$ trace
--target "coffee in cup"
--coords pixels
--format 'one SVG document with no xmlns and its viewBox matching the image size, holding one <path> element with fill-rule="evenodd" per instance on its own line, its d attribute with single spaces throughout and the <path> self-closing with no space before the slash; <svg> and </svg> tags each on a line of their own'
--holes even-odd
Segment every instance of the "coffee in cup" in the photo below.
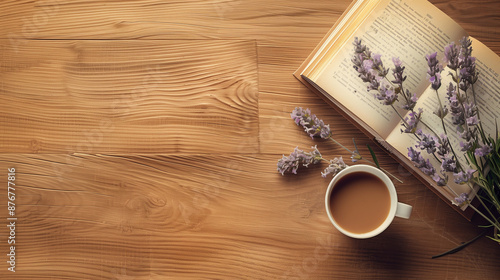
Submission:
<svg viewBox="0 0 500 280">
<path fill-rule="evenodd" d="M 392 182 L 387 175 L 380 170 L 374 167 L 366 165 L 354 165 L 343 170 L 336 175 L 329 184 L 325 198 L 325 202 L 326 210 L 330 220 L 335 227 L 344 234 L 354 238 L 369 238 L 377 235 L 384 231 L 390 224 L 395 216 L 405 218 L 409 218 L 411 213 L 412 206 L 398 202 L 395 188 Z"/>
</svg>

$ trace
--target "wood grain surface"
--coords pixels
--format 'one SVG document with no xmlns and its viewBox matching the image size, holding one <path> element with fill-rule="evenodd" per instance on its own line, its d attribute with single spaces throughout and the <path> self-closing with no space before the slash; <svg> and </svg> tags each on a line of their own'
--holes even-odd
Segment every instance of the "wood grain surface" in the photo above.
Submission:
<svg viewBox="0 0 500 280">
<path fill-rule="evenodd" d="M 430 257 L 457 246 L 482 232 L 477 226 L 480 220 L 467 221 L 437 197 L 368 138 L 291 75 L 351 2 L 315 0 L 181 1 L 120 1 L 8 0 L 0 3 L 0 229 L 0 279 L 116 279 L 120 280 L 181 279 L 499 279 L 500 246 L 483 237 L 462 251 L 437 259 Z M 290 112 L 297 106 L 309 108 L 331 126 L 336 139 L 351 149 L 354 137 L 362 154 L 370 154 L 365 144 L 372 144 L 382 166 L 405 181 L 396 185 L 400 201 L 414 206 L 410 220 L 398 219 L 381 235 L 369 240 L 354 240 L 340 234 L 330 223 L 324 209 L 324 194 L 329 181 L 320 177 L 323 165 L 302 169 L 298 175 L 281 176 L 276 170 L 277 160 L 297 147 L 304 149 L 317 145 L 325 157 L 343 156 L 348 162 L 350 155 L 332 143 L 310 139 L 290 118 Z M 500 55 L 500 2 L 496 0 L 472 1 L 432 0 L 434 4 L 447 13 L 475 37 Z M 16 168 L 15 249 L 16 273 L 9 271 L 9 225 L 7 177 L 8 168 Z"/>
</svg>

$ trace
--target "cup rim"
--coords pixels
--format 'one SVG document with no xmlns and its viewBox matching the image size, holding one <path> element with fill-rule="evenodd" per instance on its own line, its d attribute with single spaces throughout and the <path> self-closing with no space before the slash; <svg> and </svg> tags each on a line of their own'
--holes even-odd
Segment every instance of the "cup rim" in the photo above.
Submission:
<svg viewBox="0 0 500 280">
<path fill-rule="evenodd" d="M 328 186 L 325 197 L 325 208 L 330 221 L 334 226 L 338 230 L 345 235 L 358 239 L 364 239 L 376 236 L 383 232 L 392 222 L 395 216 L 397 207 L 398 199 L 394 184 L 386 174 L 379 169 L 369 165 L 359 164 L 357 165 L 350 166 L 342 170 L 333 177 Z M 389 191 L 391 204 L 389 213 L 383 223 L 373 230 L 365 233 L 354 233 L 346 230 L 336 223 L 331 213 L 329 205 L 330 205 L 330 195 L 336 182 L 345 175 L 355 172 L 364 172 L 362 171 L 375 175 L 383 181 Z"/>
</svg>

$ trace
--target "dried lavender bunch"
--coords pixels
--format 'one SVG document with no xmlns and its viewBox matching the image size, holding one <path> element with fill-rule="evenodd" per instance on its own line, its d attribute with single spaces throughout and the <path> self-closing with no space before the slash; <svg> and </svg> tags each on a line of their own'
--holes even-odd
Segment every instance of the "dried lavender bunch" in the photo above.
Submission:
<svg viewBox="0 0 500 280">
<path fill-rule="evenodd" d="M 403 100 L 402 108 L 406 110 L 413 110 L 417 100 L 416 94 L 413 94 L 408 90 L 403 87 L 403 83 L 406 79 L 406 76 L 404 72 L 405 68 L 400 59 L 396 57 L 392 59 L 394 66 L 392 69 L 394 80 L 391 81 L 387 76 L 389 69 L 384 67 L 380 54 L 373 54 L 367 46 L 362 43 L 362 40 L 356 37 L 353 43 L 354 47 L 354 54 L 351 60 L 354 68 L 357 72 L 362 81 L 368 84 L 367 89 L 369 91 L 376 91 L 373 96 L 382 102 L 382 104 L 391 106 L 397 112 L 394 106 L 395 101 L 399 101 L 399 97 L 401 96 Z"/>
<path fill-rule="evenodd" d="M 310 108 L 304 109 L 300 107 L 296 107 L 291 113 L 291 117 L 295 122 L 298 125 L 303 127 L 305 132 L 309 134 L 311 138 L 318 137 L 331 140 L 344 149 L 351 153 L 351 157 L 354 162 L 363 158 L 359 153 L 357 149 L 352 151 L 344 146 L 334 139 L 332 137 L 332 133 L 329 126 L 324 124 L 323 120 L 317 118 L 315 114 L 311 114 Z"/>
<path fill-rule="evenodd" d="M 332 160 L 325 160 L 315 145 L 312 152 L 305 152 L 297 148 L 288 156 L 283 156 L 283 158 L 278 161 L 278 170 L 283 176 L 285 172 L 290 172 L 296 174 L 297 170 L 301 164 L 306 167 L 310 164 L 316 164 L 325 161 L 329 163 L 329 166 L 321 173 L 323 178 L 328 176 L 326 175 L 335 175 L 347 166 L 341 157 L 335 158 Z M 365 160 L 376 166 L 375 163 L 363 158 L 359 152 L 355 142 L 354 141 L 355 150 L 353 151 L 349 149 L 334 139 L 329 125 L 326 124 L 314 114 L 312 114 L 309 108 L 305 109 L 297 107 L 291 112 L 291 117 L 297 125 L 301 126 L 307 134 L 313 138 L 329 139 L 350 153 L 352 162 L 356 162 L 360 160 Z M 391 174 L 379 167 L 382 170 L 400 182 L 402 182 Z"/>
<path fill-rule="evenodd" d="M 408 90 L 404 88 L 404 83 L 407 77 L 404 73 L 405 67 L 399 58 L 395 57 L 392 60 L 394 67 L 392 70 L 394 80 L 390 81 L 386 78 L 387 71 L 379 71 L 379 69 L 360 69 L 360 65 L 372 65 L 372 63 L 366 62 L 376 57 L 380 59 L 380 54 L 373 54 L 366 45 L 364 45 L 360 39 L 356 38 L 353 43 L 354 47 L 353 64 L 363 82 L 370 84 L 367 89 L 369 91 L 377 91 L 374 96 L 384 105 L 389 105 L 397 112 L 398 112 L 394 106 L 395 102 L 399 100 L 399 95 L 401 95 L 402 108 L 409 111 L 408 116 L 404 118 L 398 114 L 402 121 L 402 127 L 401 132 L 413 134 L 419 141 L 416 147 L 426 151 L 431 154 L 442 163 L 439 174 L 431 169 L 415 155 L 414 150 L 408 150 L 408 155 L 421 170 L 426 174 L 430 175 L 438 185 L 443 186 L 448 179 L 446 172 L 458 164 L 456 161 L 456 156 L 450 154 L 452 150 L 446 136 L 441 137 L 422 121 L 423 110 L 420 108 L 416 109 L 415 106 L 418 100 L 415 94 L 411 94 Z M 437 52 L 425 56 L 428 66 L 427 77 L 431 83 L 431 87 L 437 91 L 441 86 L 441 74 L 443 67 L 437 58 Z M 448 109 L 440 104 L 439 108 L 434 113 L 442 119 L 447 115 Z M 374 80 L 379 81 L 385 79 L 385 82 L 379 82 L 367 81 L 365 72 L 371 72 Z M 421 124 L 426 128 L 432 132 L 432 135 L 423 133 L 419 127 Z M 397 97 L 381 94 L 388 91 L 396 93 Z M 436 148 L 429 148 L 438 144 L 442 153 L 436 153 Z M 384 63 L 378 63 L 380 66 Z"/>
<path fill-rule="evenodd" d="M 354 48 L 353 65 L 362 81 L 368 84 L 367 91 L 375 91 L 374 96 L 384 105 L 389 105 L 395 109 L 394 104 L 401 99 L 402 108 L 411 112 L 404 118 L 398 114 L 401 119 L 404 133 L 411 133 L 418 139 L 416 147 L 408 147 L 408 156 L 418 168 L 428 175 L 440 186 L 447 186 L 449 178 L 451 173 L 455 183 L 480 186 L 483 193 L 477 196 L 488 213 L 483 213 L 470 204 L 467 194 L 457 194 L 454 202 L 459 205 L 467 203 L 494 226 L 500 231 L 500 160 L 500 139 L 498 135 L 494 138 L 486 134 L 483 130 L 477 105 L 474 87 L 479 75 L 476 69 L 476 60 L 472 55 L 472 44 L 469 38 L 465 37 L 457 44 L 451 43 L 444 48 L 444 61 L 449 69 L 454 82 L 450 83 L 445 90 L 449 108 L 441 103 L 439 96 L 439 90 L 442 84 L 442 75 L 443 67 L 439 60 L 436 52 L 430 54 L 425 57 L 427 64 L 427 77 L 438 101 L 438 108 L 433 112 L 441 121 L 443 133 L 438 134 L 421 120 L 422 109 L 414 109 L 418 98 L 404 89 L 405 76 L 403 63 L 397 58 L 393 58 L 394 69 L 392 69 L 394 80 L 388 82 L 387 73 L 382 62 L 377 62 L 382 57 L 378 54 L 374 54 L 357 38 L 353 41 Z M 448 133 L 444 119 L 450 114 L 451 122 L 456 127 L 455 131 L 461 139 L 458 147 L 453 147 L 448 139 Z M 440 162 L 439 171 L 431 165 L 430 160 L 425 160 L 415 148 L 426 152 Z M 456 150 L 464 153 L 468 166 L 461 166 Z M 500 234 L 492 238 L 500 243 Z M 431 133 L 423 133 L 422 127 Z"/>
</svg>

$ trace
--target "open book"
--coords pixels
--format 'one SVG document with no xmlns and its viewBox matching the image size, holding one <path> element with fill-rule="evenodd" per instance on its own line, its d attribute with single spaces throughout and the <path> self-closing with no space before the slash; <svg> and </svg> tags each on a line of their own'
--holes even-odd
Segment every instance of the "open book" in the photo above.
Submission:
<svg viewBox="0 0 500 280">
<path fill-rule="evenodd" d="M 415 175 L 450 205 L 456 196 L 464 192 L 474 194 L 467 185 L 458 185 L 453 183 L 453 175 L 448 182 L 450 187 L 439 187 L 432 179 L 416 168 L 408 158 L 408 147 L 416 145 L 417 139 L 411 134 L 401 133 L 401 117 L 408 113 L 403 109 L 397 112 L 389 106 L 382 105 L 367 89 L 366 84 L 362 82 L 353 66 L 351 59 L 354 53 L 353 38 L 358 37 L 369 47 L 372 52 L 381 54 L 386 68 L 393 68 L 392 57 L 399 57 L 405 67 L 406 82 L 405 87 L 420 98 L 415 108 L 423 108 L 422 119 L 436 132 L 443 132 L 441 120 L 433 113 L 437 106 L 438 99 L 427 78 L 427 64 L 425 56 L 437 51 L 439 59 L 442 63 L 444 47 L 452 41 L 459 45 L 459 40 L 468 35 L 466 31 L 444 13 L 427 1 L 397 0 L 355 0 L 298 70 L 293 74 L 300 80 L 313 89 L 366 133 L 372 136 L 397 159 L 415 172 Z M 479 80 L 474 84 L 481 120 L 484 130 L 494 136 L 500 103 L 500 57 L 480 42 L 471 37 L 473 49 L 472 56 L 476 57 L 476 68 L 479 73 Z M 441 74 L 443 79 L 439 94 L 442 104 L 447 104 L 446 89 L 452 78 L 447 73 L 452 70 L 445 68 Z M 451 123 L 447 123 L 448 136 L 454 147 L 459 146 L 455 128 Z M 461 208 L 453 207 L 470 220 L 475 211 L 465 206 Z M 435 167 L 439 170 L 439 164 L 434 158 L 429 157 Z M 459 151 L 459 161 L 466 161 Z M 428 156 L 423 151 L 422 156 Z"/>
</svg>

